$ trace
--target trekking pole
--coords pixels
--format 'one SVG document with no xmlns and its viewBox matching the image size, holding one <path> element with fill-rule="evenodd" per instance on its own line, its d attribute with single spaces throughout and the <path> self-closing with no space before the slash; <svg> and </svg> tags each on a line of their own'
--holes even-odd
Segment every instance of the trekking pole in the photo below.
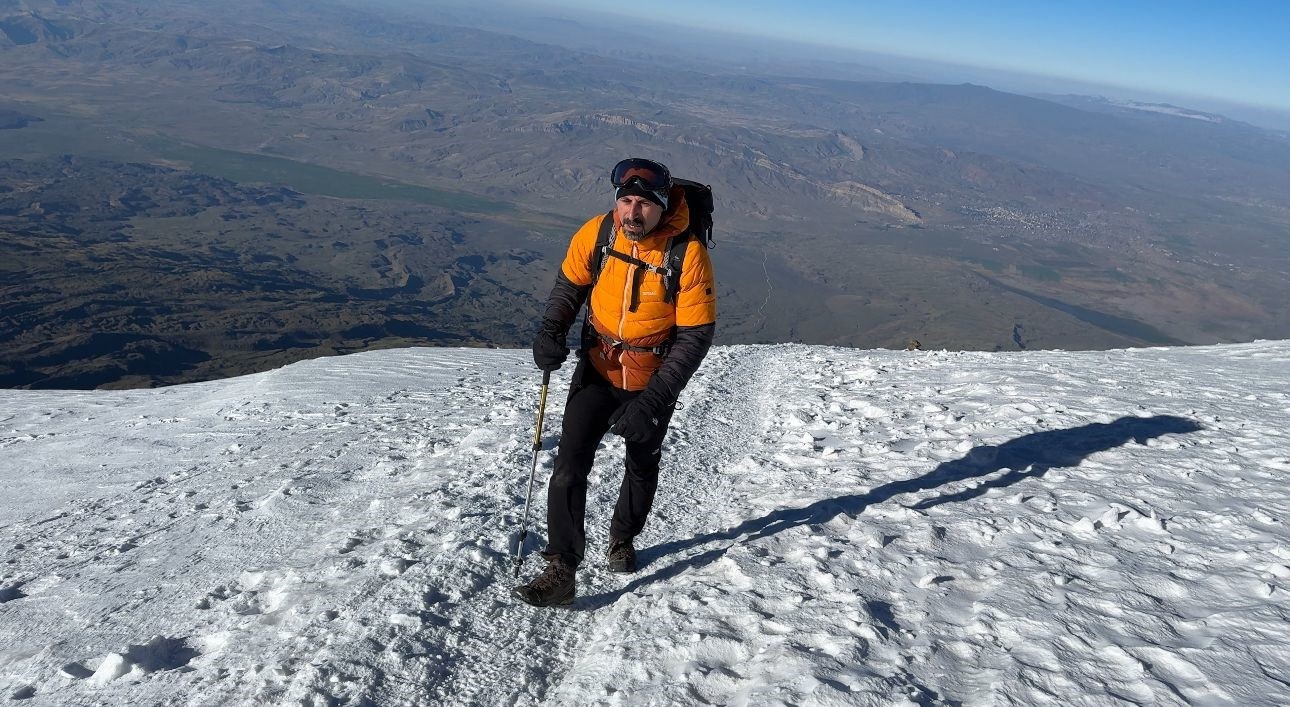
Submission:
<svg viewBox="0 0 1290 707">
<path fill-rule="evenodd" d="M 536 470 L 538 454 L 541 447 L 542 432 L 545 407 L 550 376 L 550 371 L 544 371 L 541 388 L 536 428 L 533 444 L 533 457 L 521 530 L 513 561 L 515 578 L 519 577 L 523 559 L 524 544 L 527 536 L 527 523 L 533 490 L 533 483 Z"/>
</svg>

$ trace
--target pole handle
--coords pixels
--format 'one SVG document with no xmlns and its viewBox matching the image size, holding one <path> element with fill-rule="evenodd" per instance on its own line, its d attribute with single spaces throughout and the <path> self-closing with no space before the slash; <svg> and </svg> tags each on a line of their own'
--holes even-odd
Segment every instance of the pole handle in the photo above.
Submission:
<svg viewBox="0 0 1290 707">
<path fill-rule="evenodd" d="M 541 443 L 545 408 L 550 378 L 550 371 L 543 371 L 543 377 L 541 386 L 539 406 L 537 421 L 533 443 L 533 449 L 535 452 L 541 449 Z"/>
</svg>

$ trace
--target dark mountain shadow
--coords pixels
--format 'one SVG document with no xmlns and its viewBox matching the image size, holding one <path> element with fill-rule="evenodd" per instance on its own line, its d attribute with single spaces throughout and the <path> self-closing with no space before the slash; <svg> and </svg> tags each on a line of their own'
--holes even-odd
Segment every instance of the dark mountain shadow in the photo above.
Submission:
<svg viewBox="0 0 1290 707">
<path fill-rule="evenodd" d="M 801 508 L 779 510 L 731 528 L 640 550 L 638 558 L 643 570 L 664 558 L 712 543 L 739 539 L 743 542 L 764 538 L 798 526 L 823 523 L 841 514 L 856 516 L 872 505 L 884 502 L 899 494 L 920 492 L 1005 470 L 1004 474 L 970 489 L 923 500 L 911 507 L 923 509 L 947 503 L 971 500 L 991 489 L 1010 486 L 1028 478 L 1040 478 L 1050 469 L 1076 466 L 1090 455 L 1135 441 L 1140 444 L 1162 435 L 1191 433 L 1204 429 L 1197 422 L 1182 417 L 1161 415 L 1150 417 L 1122 417 L 1110 423 L 1094 423 L 1074 428 L 1031 433 L 999 445 L 986 445 L 974 448 L 961 458 L 945 462 L 921 477 L 888 483 L 863 493 L 822 500 Z M 648 583 L 669 579 L 688 569 L 704 566 L 720 558 L 732 545 L 725 544 L 694 556 L 677 561 L 640 576 L 619 590 L 580 598 L 577 609 L 591 610 L 604 606 Z"/>
</svg>

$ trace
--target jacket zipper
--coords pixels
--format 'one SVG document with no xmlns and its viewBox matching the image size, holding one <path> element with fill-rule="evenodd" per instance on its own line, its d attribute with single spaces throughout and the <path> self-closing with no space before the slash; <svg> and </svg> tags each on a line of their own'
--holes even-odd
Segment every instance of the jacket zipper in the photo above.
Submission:
<svg viewBox="0 0 1290 707">
<path fill-rule="evenodd" d="M 617 332 L 619 341 L 625 341 L 624 330 L 628 312 L 631 288 L 637 266 L 629 264 L 624 284 L 623 296 L 620 309 L 620 319 Z M 628 385 L 626 366 L 623 366 L 620 358 L 620 365 L 622 388 L 626 389 Z M 637 244 L 633 241 L 631 254 L 632 258 L 638 258 L 638 251 Z"/>
</svg>

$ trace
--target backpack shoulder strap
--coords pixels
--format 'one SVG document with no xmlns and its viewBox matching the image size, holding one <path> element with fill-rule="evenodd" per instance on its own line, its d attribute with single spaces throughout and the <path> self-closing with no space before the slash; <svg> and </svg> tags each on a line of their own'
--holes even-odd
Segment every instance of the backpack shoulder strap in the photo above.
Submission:
<svg viewBox="0 0 1290 707">
<path fill-rule="evenodd" d="M 592 278 L 592 286 L 594 287 L 604 266 L 604 258 L 612 237 L 614 224 L 613 211 L 609 211 L 601 220 L 594 248 L 591 255 L 590 270 Z"/>
<path fill-rule="evenodd" d="M 665 301 L 676 305 L 681 285 L 682 270 L 688 245 L 692 237 L 691 233 L 687 231 L 674 237 L 668 249 L 667 266 L 669 270 L 665 293 Z"/>
<path fill-rule="evenodd" d="M 592 287 L 594 287 L 604 267 L 606 256 L 612 256 L 629 263 L 638 266 L 637 276 L 629 311 L 636 311 L 638 304 L 640 278 L 645 271 L 666 272 L 664 301 L 675 306 L 681 285 L 681 273 L 688 243 L 697 236 L 689 231 L 679 234 L 671 239 L 665 261 L 661 267 L 655 266 L 614 250 L 610 247 L 614 228 L 613 211 L 604 216 L 600 224 L 594 249 L 591 255 L 590 270 L 592 274 Z"/>
</svg>

